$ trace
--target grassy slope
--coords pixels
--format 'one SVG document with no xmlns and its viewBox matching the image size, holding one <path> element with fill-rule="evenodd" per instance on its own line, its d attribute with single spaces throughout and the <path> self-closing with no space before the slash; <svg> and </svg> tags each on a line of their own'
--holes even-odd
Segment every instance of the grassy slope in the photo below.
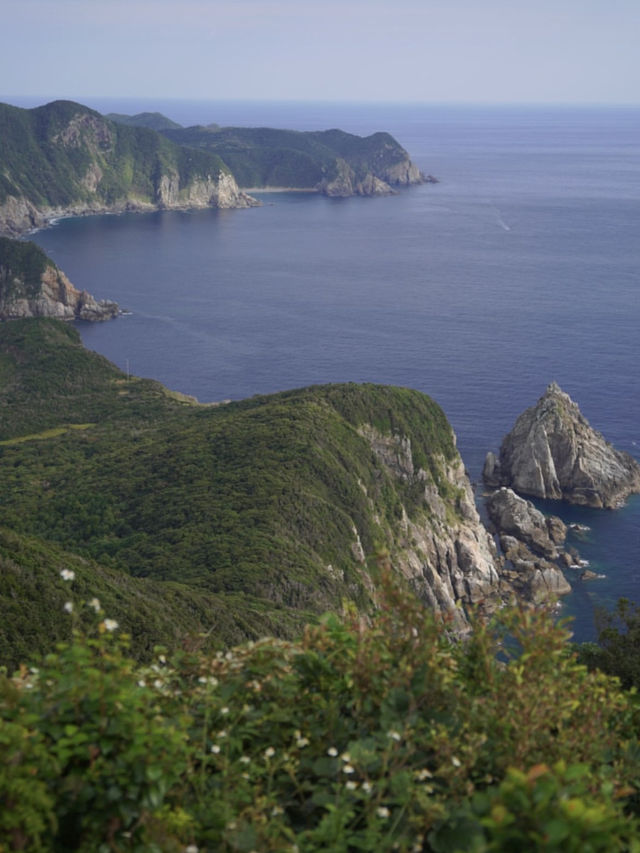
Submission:
<svg viewBox="0 0 640 853">
<path fill-rule="evenodd" d="M 418 508 L 417 487 L 390 479 L 356 429 L 363 422 L 411 437 L 415 463 L 430 471 L 446 495 L 446 481 L 439 480 L 440 458 L 455 454 L 451 431 L 441 411 L 428 397 L 412 391 L 381 386 L 338 385 L 304 389 L 212 408 L 176 401 L 156 382 L 126 378 L 104 358 L 84 350 L 74 329 L 54 321 L 32 320 L 0 325 L 0 509 L 4 526 L 20 536 L 51 543 L 53 564 L 60 566 L 60 548 L 118 574 L 187 585 L 203 613 L 203 601 L 230 602 L 231 612 L 238 612 L 238 595 L 258 616 L 257 633 L 271 622 L 289 634 L 309 614 L 337 608 L 345 596 L 366 607 L 360 566 L 351 550 L 356 525 L 366 554 L 389 542 L 389 530 L 401 513 L 401 505 Z M 172 619 L 172 607 L 157 596 L 152 607 L 158 623 Z M 231 634 L 229 618 L 211 626 L 213 636 L 225 639 Z"/>
</svg>

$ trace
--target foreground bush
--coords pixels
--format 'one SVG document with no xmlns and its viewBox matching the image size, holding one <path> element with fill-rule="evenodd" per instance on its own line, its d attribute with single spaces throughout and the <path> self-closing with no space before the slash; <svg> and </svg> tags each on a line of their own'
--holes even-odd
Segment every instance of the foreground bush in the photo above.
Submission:
<svg viewBox="0 0 640 853">
<path fill-rule="evenodd" d="M 103 851 L 446 851 L 595 851 L 640 850 L 633 810 L 640 772 L 635 695 L 623 693 L 614 680 L 580 666 L 568 652 L 566 632 L 542 613 L 514 609 L 492 625 L 478 620 L 468 642 L 451 642 L 446 627 L 384 576 L 381 608 L 372 624 L 367 625 L 354 613 L 326 619 L 295 643 L 269 639 L 212 656 L 185 652 L 168 662 L 160 650 L 153 666 L 142 668 L 127 657 L 126 643 L 110 620 L 102 618 L 95 638 L 79 637 L 45 659 L 37 670 L 25 668 L 1 684 L 3 723 L 0 736 L 0 850 Z"/>
</svg>

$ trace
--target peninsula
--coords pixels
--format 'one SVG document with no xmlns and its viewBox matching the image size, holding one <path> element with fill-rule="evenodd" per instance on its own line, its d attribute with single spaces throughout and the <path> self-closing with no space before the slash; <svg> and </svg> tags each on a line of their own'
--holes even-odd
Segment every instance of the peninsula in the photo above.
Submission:
<svg viewBox="0 0 640 853">
<path fill-rule="evenodd" d="M 363 138 L 337 130 L 309 133 L 261 128 L 182 127 L 158 114 L 106 117 L 87 107 L 68 101 L 56 101 L 29 111 L 0 103 L 0 234 L 19 236 L 62 216 L 112 212 L 205 207 L 244 208 L 259 203 L 239 187 L 276 187 L 310 189 L 332 196 L 377 195 L 395 192 L 395 188 L 436 179 L 424 177 L 404 150 L 387 132 Z"/>
</svg>

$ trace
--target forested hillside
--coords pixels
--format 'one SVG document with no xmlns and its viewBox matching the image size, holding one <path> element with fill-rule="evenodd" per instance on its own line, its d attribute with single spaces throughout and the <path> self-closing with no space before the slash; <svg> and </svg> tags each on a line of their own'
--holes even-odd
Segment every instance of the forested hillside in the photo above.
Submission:
<svg viewBox="0 0 640 853">
<path fill-rule="evenodd" d="M 384 386 L 335 385 L 304 389 L 218 406 L 201 406 L 151 381 L 127 377 L 105 359 L 84 349 L 74 328 L 47 319 L 7 323 L 0 327 L 0 509 L 6 534 L 5 559 L 20 567 L 19 549 L 44 567 L 49 552 L 51 569 L 42 575 L 42 595 L 30 597 L 32 611 L 25 619 L 50 606 L 47 584 L 54 584 L 65 551 L 87 562 L 78 570 L 88 588 L 96 572 L 101 586 L 118 587 L 118 578 L 139 592 L 155 581 L 148 605 L 160 627 L 158 639 L 176 632 L 167 626 L 176 596 L 195 609 L 194 632 L 205 627 L 211 639 L 221 642 L 259 636 L 267 630 L 292 636 L 306 620 L 351 599 L 366 613 L 370 606 L 372 585 L 366 560 L 382 546 L 404 559 L 420 549 L 407 538 L 410 519 L 432 535 L 445 535 L 445 524 L 476 530 L 466 518 L 465 490 L 449 477 L 449 467 L 459 460 L 450 428 L 441 410 L 426 395 Z M 11 581 L 5 572 L 0 606 L 1 622 L 7 626 L 15 584 L 33 584 L 17 568 Z M 229 619 L 207 619 L 204 613 L 212 600 L 216 608 L 229 601 Z M 172 590 L 164 608 L 157 583 L 188 585 L 190 592 Z M 431 580 L 419 573 L 414 582 L 428 598 Z M 13 622 L 4 642 L 21 632 L 19 622 Z M 436 606 L 453 607 L 455 602 L 440 598 Z"/>
</svg>

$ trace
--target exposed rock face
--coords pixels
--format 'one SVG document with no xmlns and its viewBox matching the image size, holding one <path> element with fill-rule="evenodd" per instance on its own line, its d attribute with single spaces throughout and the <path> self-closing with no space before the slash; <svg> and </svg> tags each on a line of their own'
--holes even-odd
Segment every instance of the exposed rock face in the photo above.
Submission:
<svg viewBox="0 0 640 853">
<path fill-rule="evenodd" d="M 395 478 L 422 486 L 425 510 L 410 518 L 405 509 L 395 531 L 390 531 L 390 539 L 396 543 L 392 555 L 392 564 L 405 575 L 420 598 L 438 612 L 449 615 L 456 630 L 464 630 L 468 624 L 464 611 L 459 605 L 484 605 L 489 611 L 501 603 L 501 587 L 497 563 L 497 554 L 493 541 L 482 524 L 476 509 L 471 486 L 460 456 L 452 462 L 441 461 L 443 475 L 455 496 L 455 502 L 443 499 L 429 474 L 413 465 L 410 440 L 406 437 L 382 435 L 371 426 L 360 430 L 370 443 L 374 453 L 387 471 Z"/>
<path fill-rule="evenodd" d="M 196 208 L 211 206 L 221 208 L 244 208 L 254 206 L 258 204 L 253 198 L 240 190 L 237 185 L 233 176 L 228 173 L 220 172 L 215 178 L 210 175 L 202 179 L 195 180 L 184 188 L 180 188 L 180 177 L 177 172 L 173 171 L 162 175 L 156 187 L 156 200 L 157 206 L 163 209 Z"/>
<path fill-rule="evenodd" d="M 518 539 L 536 554 L 554 560 L 558 558 L 558 546 L 565 542 L 566 535 L 566 527 L 558 517 L 546 518 L 531 502 L 519 497 L 510 489 L 503 487 L 488 497 L 486 504 L 490 519 L 500 533 L 510 535 Z"/>
<path fill-rule="evenodd" d="M 139 128 L 123 128 L 83 105 L 60 101 L 32 110 L 21 110 L 0 104 L 0 113 L 8 142 L 2 164 L 3 190 L 0 194 L 0 234 L 19 236 L 57 218 L 90 214 L 213 206 L 227 208 L 256 206 L 258 202 L 239 189 L 232 175 L 219 158 L 203 153 L 186 155 L 182 149 L 152 131 Z"/>
<path fill-rule="evenodd" d="M 46 226 L 54 220 L 71 216 L 81 216 L 110 213 L 141 212 L 163 209 L 185 209 L 210 207 L 225 208 L 246 208 L 260 206 L 258 201 L 238 188 L 234 178 L 228 173 L 221 172 L 218 176 L 194 180 L 185 188 L 180 189 L 178 176 L 174 173 L 166 174 L 159 177 L 153 202 L 135 198 L 123 198 L 106 205 L 97 196 L 94 202 L 88 201 L 62 207 L 37 206 L 24 197 L 9 196 L 0 207 L 0 233 L 10 236 L 18 236 Z M 83 187 L 93 193 L 97 193 L 100 185 L 100 168 L 96 166 L 90 168 L 82 179 Z"/>
<path fill-rule="evenodd" d="M 498 460 L 492 452 L 487 455 L 483 475 L 488 486 L 509 486 L 520 493 L 542 498 L 563 499 L 573 503 L 597 507 L 613 508 L 621 506 L 630 493 L 640 492 L 640 465 L 628 454 L 614 449 L 601 434 L 591 427 L 571 398 L 552 382 L 537 404 L 521 414 L 512 430 L 503 440 Z"/>
<path fill-rule="evenodd" d="M 566 525 L 557 517 L 546 517 L 529 502 L 517 496 L 512 490 L 503 487 L 489 496 L 486 503 L 490 520 L 498 531 L 501 550 L 512 568 L 505 566 L 504 576 L 515 591 L 522 597 L 534 603 L 539 603 L 569 593 L 571 589 L 562 572 L 552 561 L 560 560 L 564 555 L 561 548 L 566 538 Z"/>
<path fill-rule="evenodd" d="M 19 280 L 14 280 L 14 294 L 10 299 L 0 302 L 0 320 L 6 320 L 41 316 L 69 320 L 79 319 L 91 321 L 103 321 L 119 315 L 119 306 L 114 302 L 104 300 L 98 301 L 86 291 L 79 291 L 73 286 L 64 273 L 52 265 L 47 267 L 41 278 L 41 286 L 38 294 L 30 294 Z"/>
<path fill-rule="evenodd" d="M 363 177 L 358 179 L 354 170 L 344 159 L 340 158 L 336 161 L 337 169 L 337 175 L 331 179 L 323 179 L 317 186 L 318 191 L 330 197 L 348 197 L 356 195 L 364 196 L 389 195 L 395 192 L 389 183 L 369 172 Z"/>
<path fill-rule="evenodd" d="M 336 163 L 338 168 L 337 176 L 331 179 L 323 179 L 315 188 L 320 192 L 331 197 L 368 196 L 392 195 L 396 193 L 395 187 L 407 186 L 428 183 L 438 183 L 437 179 L 430 175 L 426 176 L 411 161 L 408 156 L 405 160 L 380 168 L 376 173 L 369 171 L 362 177 L 358 178 L 353 168 L 344 159 L 338 159 Z"/>
</svg>

